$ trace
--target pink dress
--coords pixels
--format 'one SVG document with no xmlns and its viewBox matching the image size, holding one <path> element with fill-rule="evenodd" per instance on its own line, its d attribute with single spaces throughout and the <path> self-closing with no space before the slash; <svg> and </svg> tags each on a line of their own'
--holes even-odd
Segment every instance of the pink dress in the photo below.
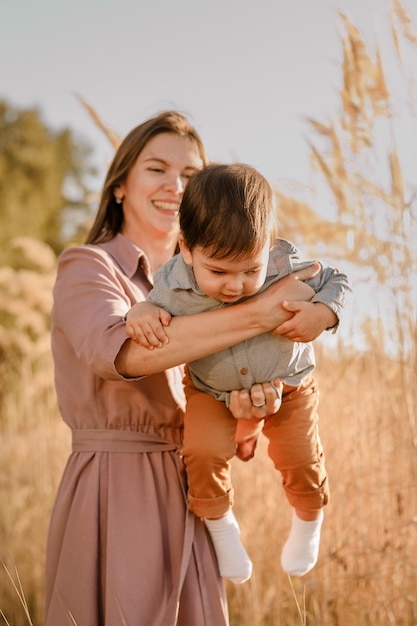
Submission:
<svg viewBox="0 0 417 626">
<path fill-rule="evenodd" d="M 68 249 L 60 256 L 52 315 L 52 347 L 55 364 L 56 388 L 61 415 L 72 431 L 73 447 L 60 484 L 50 522 L 46 560 L 46 607 L 45 626 L 123 626 L 223 626 L 228 624 L 226 597 L 213 550 L 203 523 L 187 510 L 184 466 L 179 451 L 182 440 L 184 398 L 182 387 L 182 368 L 175 368 L 153 376 L 127 380 L 116 373 L 114 360 L 127 337 L 123 317 L 133 303 L 144 299 L 151 286 L 148 263 L 144 254 L 121 234 L 101 245 L 78 246 Z"/>
</svg>

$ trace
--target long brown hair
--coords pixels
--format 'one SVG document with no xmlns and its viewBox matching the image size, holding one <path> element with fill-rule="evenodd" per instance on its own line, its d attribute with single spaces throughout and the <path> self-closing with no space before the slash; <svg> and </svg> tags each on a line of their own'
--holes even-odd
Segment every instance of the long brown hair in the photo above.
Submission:
<svg viewBox="0 0 417 626">
<path fill-rule="evenodd" d="M 123 222 L 123 212 L 121 206 L 115 202 L 114 190 L 125 181 L 128 174 L 135 163 L 139 155 L 149 141 L 158 134 L 165 133 L 173 133 L 182 137 L 186 137 L 195 142 L 198 148 L 203 165 L 207 164 L 207 155 L 202 140 L 197 132 L 184 115 L 176 111 L 165 111 L 134 128 L 125 138 L 120 145 L 109 168 L 104 184 L 98 209 L 95 220 L 86 238 L 86 243 L 94 244 L 110 240 L 121 230 Z"/>
</svg>

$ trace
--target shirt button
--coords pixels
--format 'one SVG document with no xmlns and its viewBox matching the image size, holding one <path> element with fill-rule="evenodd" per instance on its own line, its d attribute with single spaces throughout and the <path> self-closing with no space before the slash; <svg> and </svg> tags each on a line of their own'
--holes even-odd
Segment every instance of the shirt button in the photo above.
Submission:
<svg viewBox="0 0 417 626">
<path fill-rule="evenodd" d="M 240 374 L 242 375 L 246 375 L 248 373 L 248 369 L 246 368 L 241 368 L 240 370 Z"/>
</svg>

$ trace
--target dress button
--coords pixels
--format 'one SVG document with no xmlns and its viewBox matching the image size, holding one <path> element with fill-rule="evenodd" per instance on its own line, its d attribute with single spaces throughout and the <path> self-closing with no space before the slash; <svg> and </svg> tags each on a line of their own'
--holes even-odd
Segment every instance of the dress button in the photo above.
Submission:
<svg viewBox="0 0 417 626">
<path fill-rule="evenodd" d="M 242 375 L 246 375 L 248 373 L 248 369 L 246 368 L 241 368 L 240 370 L 240 374 Z"/>
</svg>

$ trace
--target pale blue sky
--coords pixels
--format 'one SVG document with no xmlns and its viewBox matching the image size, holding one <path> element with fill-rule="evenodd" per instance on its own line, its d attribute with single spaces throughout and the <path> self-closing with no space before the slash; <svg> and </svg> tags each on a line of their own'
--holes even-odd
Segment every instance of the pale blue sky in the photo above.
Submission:
<svg viewBox="0 0 417 626">
<path fill-rule="evenodd" d="M 19 107 L 38 106 L 47 124 L 59 128 L 67 126 L 87 139 L 95 149 L 94 159 L 102 174 L 94 182 L 98 191 L 114 150 L 74 96 L 78 92 L 93 106 L 104 121 L 122 136 L 148 117 L 166 108 L 178 108 L 189 115 L 201 134 L 211 159 L 221 161 L 240 160 L 254 165 L 275 184 L 300 194 L 318 211 L 332 219 L 332 207 L 322 195 L 312 198 L 308 140 L 314 138 L 304 118 L 311 117 L 325 122 L 337 117 L 339 110 L 338 94 L 342 78 L 341 66 L 342 50 L 337 11 L 345 12 L 362 32 L 372 55 L 378 42 L 394 81 L 401 73 L 394 54 L 387 16 L 391 0 L 6 0 L 0 0 L 0 97 Z M 405 156 L 403 163 L 410 183 L 415 183 L 415 164 L 417 160 L 417 119 L 415 115 L 413 122 L 395 129 L 396 146 Z M 374 310 L 374 295 L 365 283 L 362 290 L 356 285 L 356 304 L 367 311 Z M 416 78 L 416 51 L 414 47 L 405 78 Z M 398 91 L 397 106 L 404 106 L 410 94 Z M 415 0 L 404 0 L 404 5 L 417 18 Z M 386 157 L 381 166 L 381 179 L 389 181 Z M 350 323 L 345 323 L 342 332 L 350 333 Z M 390 135 L 381 140 L 393 141 Z"/>
<path fill-rule="evenodd" d="M 132 128 L 149 116 L 168 107 L 178 108 L 189 114 L 205 141 L 211 160 L 243 160 L 257 167 L 273 182 L 289 179 L 308 182 L 307 116 L 325 120 L 337 114 L 337 94 L 341 79 L 341 48 L 337 10 L 345 11 L 363 32 L 372 48 L 376 40 L 386 37 L 387 0 L 99 0 L 0 0 L 0 96 L 18 107 L 37 106 L 48 124 L 57 127 L 68 126 L 88 139 L 96 149 L 95 160 L 103 169 L 113 150 L 72 94 L 79 93 L 90 102 L 105 122 L 123 136 Z"/>
</svg>

